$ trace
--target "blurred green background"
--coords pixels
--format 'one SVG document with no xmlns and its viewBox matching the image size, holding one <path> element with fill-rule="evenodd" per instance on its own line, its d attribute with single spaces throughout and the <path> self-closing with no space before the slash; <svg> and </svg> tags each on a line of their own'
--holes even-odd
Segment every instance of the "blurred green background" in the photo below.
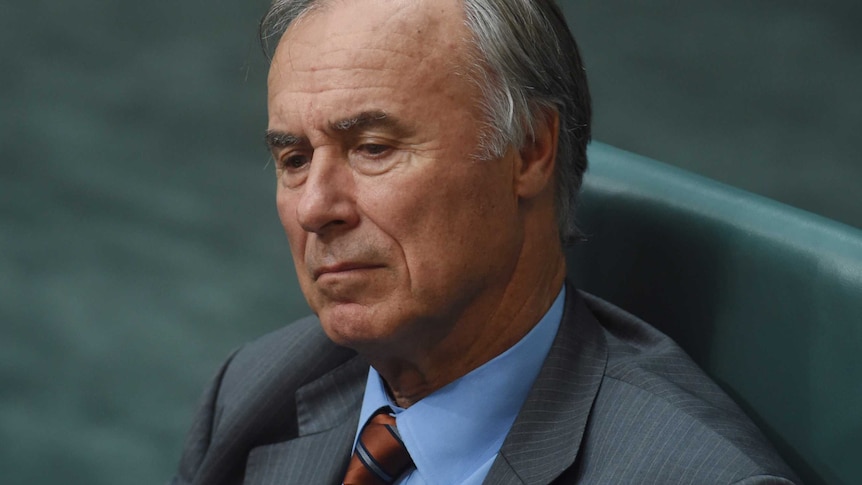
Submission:
<svg viewBox="0 0 862 485">
<path fill-rule="evenodd" d="M 266 64 L 257 46 L 256 25 L 268 2 L 139 2 L 99 0 L 0 2 L 0 148 L 0 481 L 5 484 L 147 484 L 164 482 L 172 473 L 199 394 L 221 360 L 237 345 L 306 313 L 274 207 L 274 180 L 264 145 Z M 585 56 L 595 101 L 595 138 L 862 228 L 862 204 L 857 193 L 862 177 L 858 138 L 862 125 L 862 3 L 851 1 L 630 1 L 562 2 Z"/>
</svg>

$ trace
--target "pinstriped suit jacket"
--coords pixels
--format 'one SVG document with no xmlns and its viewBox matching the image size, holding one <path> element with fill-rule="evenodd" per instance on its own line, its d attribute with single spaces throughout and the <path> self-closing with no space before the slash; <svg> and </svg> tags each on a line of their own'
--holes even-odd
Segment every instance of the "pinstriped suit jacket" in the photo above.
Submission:
<svg viewBox="0 0 862 485">
<path fill-rule="evenodd" d="M 485 480 L 485 484 L 779 484 L 800 483 L 743 413 L 671 340 L 644 322 L 597 298 L 568 288 L 563 321 L 543 368 Z M 280 485 L 339 484 L 349 460 L 368 368 L 354 352 L 330 343 L 314 317 L 305 318 L 240 349 L 226 363 L 207 392 L 188 439 L 173 485 Z"/>
</svg>

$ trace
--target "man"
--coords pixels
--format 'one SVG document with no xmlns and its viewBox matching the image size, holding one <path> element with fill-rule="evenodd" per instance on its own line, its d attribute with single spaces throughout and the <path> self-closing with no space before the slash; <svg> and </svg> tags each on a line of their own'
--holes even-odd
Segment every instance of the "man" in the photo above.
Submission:
<svg viewBox="0 0 862 485">
<path fill-rule="evenodd" d="M 404 484 L 605 483 L 792 483 L 793 477 L 742 413 L 671 341 L 644 323 L 566 284 L 562 241 L 574 237 L 572 207 L 585 167 L 590 121 L 589 96 L 577 49 L 557 7 L 547 0 L 277 0 L 264 21 L 263 36 L 280 36 L 269 74 L 269 143 L 277 169 L 277 204 L 304 295 L 316 314 L 241 348 L 225 365 L 207 394 L 173 484 L 311 484 L 400 483 Z"/>
</svg>

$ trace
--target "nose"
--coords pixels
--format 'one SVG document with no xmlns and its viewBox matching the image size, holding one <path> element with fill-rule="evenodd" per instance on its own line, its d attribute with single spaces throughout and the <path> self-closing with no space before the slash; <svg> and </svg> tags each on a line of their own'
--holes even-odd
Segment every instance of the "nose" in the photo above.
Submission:
<svg viewBox="0 0 862 485">
<path fill-rule="evenodd" d="M 322 235 L 326 233 L 345 229 L 355 226 L 359 219 L 356 206 L 353 176 L 348 164 L 336 155 L 323 150 L 316 150 L 311 161 L 307 178 L 301 190 L 296 208 L 297 221 L 305 231 Z"/>
</svg>

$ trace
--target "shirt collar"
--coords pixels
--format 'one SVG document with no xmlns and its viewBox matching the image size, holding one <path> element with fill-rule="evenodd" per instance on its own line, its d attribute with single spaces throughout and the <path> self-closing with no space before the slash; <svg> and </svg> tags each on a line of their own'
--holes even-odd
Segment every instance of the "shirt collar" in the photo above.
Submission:
<svg viewBox="0 0 862 485">
<path fill-rule="evenodd" d="M 428 484 L 444 484 L 461 483 L 479 467 L 497 454 L 532 386 L 551 347 L 562 317 L 565 295 L 565 284 L 550 308 L 537 324 L 517 343 L 493 359 L 419 401 L 407 409 L 400 408 L 390 401 L 382 379 L 375 369 L 370 369 L 362 405 L 357 433 L 376 410 L 383 406 L 389 406 L 395 411 L 398 430 L 416 466 L 416 470 Z"/>
</svg>

